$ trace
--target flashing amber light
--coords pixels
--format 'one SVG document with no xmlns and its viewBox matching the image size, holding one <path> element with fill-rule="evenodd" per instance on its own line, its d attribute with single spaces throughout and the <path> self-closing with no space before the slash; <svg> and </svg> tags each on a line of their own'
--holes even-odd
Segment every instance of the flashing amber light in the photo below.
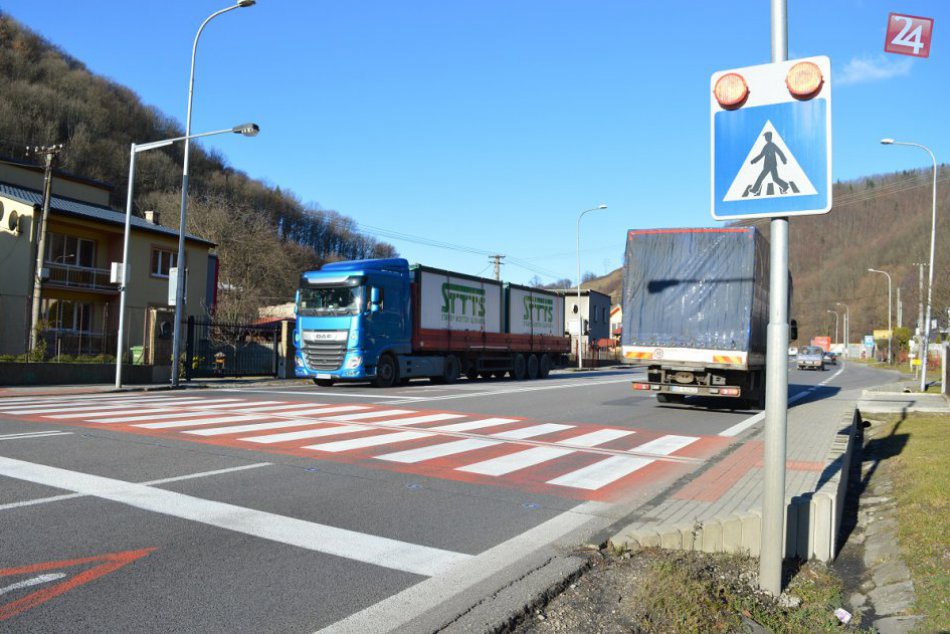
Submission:
<svg viewBox="0 0 950 634">
<path fill-rule="evenodd" d="M 791 67 L 786 77 L 786 84 L 790 93 L 797 99 L 808 99 L 817 95 L 823 84 L 823 77 L 820 69 L 815 63 L 806 61 L 800 62 Z"/>
<path fill-rule="evenodd" d="M 734 109 L 739 107 L 747 100 L 749 93 L 748 85 L 745 80 L 741 75 L 734 73 L 727 73 L 720 77 L 716 82 L 714 89 L 714 94 L 717 101 L 722 108 L 727 109 Z"/>
</svg>

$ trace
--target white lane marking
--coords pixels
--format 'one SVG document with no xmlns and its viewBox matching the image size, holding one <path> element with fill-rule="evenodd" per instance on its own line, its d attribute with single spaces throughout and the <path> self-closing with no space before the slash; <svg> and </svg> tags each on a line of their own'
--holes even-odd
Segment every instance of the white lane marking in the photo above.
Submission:
<svg viewBox="0 0 950 634">
<path fill-rule="evenodd" d="M 462 418 L 466 416 L 461 414 L 446 414 L 434 414 L 380 421 L 376 421 L 372 424 L 380 426 L 408 426 L 432 422 Z"/>
<path fill-rule="evenodd" d="M 504 441 L 472 439 L 466 439 L 432 445 L 425 447 L 377 456 L 375 458 L 381 460 L 411 464 L 476 450 L 500 444 Z"/>
<path fill-rule="evenodd" d="M 593 464 L 548 481 L 547 484 L 591 490 L 596 490 L 652 463 L 656 460 L 648 458 L 621 456 L 614 456 L 597 462 Z"/>
<path fill-rule="evenodd" d="M 475 587 L 536 552 L 556 543 L 567 545 L 582 543 L 590 536 L 608 525 L 614 520 L 601 516 L 609 506 L 599 502 L 586 502 L 479 554 L 474 558 L 430 579 L 423 581 L 321 630 L 318 634 L 364 634 L 368 632 L 395 631 L 431 610 L 433 606 L 443 604 Z"/>
<path fill-rule="evenodd" d="M 97 418 L 90 418 L 88 422 L 108 424 L 121 423 L 133 423 L 141 421 L 150 421 L 201 417 L 203 413 L 195 411 L 171 413 L 159 412 L 152 414 L 141 414 L 133 416 L 113 416 L 109 415 Z"/>
<path fill-rule="evenodd" d="M 407 410 L 394 409 L 390 410 L 381 410 L 368 412 L 357 414 L 340 415 L 340 416 L 320 417 L 325 420 L 330 421 L 347 421 L 345 422 L 375 418 L 380 418 L 388 416 L 397 416 L 403 414 L 413 413 L 412 410 Z"/>
<path fill-rule="evenodd" d="M 60 403 L 55 407 L 51 407 L 47 405 L 4 409 L 0 409 L 0 413 L 15 415 L 28 415 L 49 413 L 70 412 L 105 410 L 128 408 L 130 405 L 122 404 L 112 404 L 106 405 L 100 404 L 79 406 L 78 404 L 70 406 Z"/>
<path fill-rule="evenodd" d="M 272 465 L 272 463 L 266 462 L 254 463 L 233 467 L 194 473 L 148 481 L 140 484 L 148 486 L 152 486 L 193 479 L 236 472 L 259 468 Z"/>
<path fill-rule="evenodd" d="M 580 387 L 592 387 L 620 383 L 629 383 L 633 378 L 629 376 L 623 379 L 603 380 L 596 380 L 574 383 L 560 383 L 548 385 L 486 391 L 472 392 L 440 396 L 420 397 L 412 397 L 411 401 L 432 401 L 489 396 L 497 396 L 555 389 L 562 389 Z M 410 401 L 405 397 L 397 397 L 387 401 L 382 400 L 380 404 L 400 405 Z"/>
<path fill-rule="evenodd" d="M 699 440 L 697 437 L 674 435 L 666 435 L 635 447 L 629 453 L 658 455 L 662 456 L 669 455 Z"/>
<path fill-rule="evenodd" d="M 54 432 L 50 432 L 19 435 L 14 436 L 0 437 L 0 441 L 10 440 L 29 439 L 42 438 L 65 435 L 71 435 L 73 432 L 58 431 Z"/>
<path fill-rule="evenodd" d="M 563 440 L 556 443 L 563 444 L 575 447 L 594 447 L 624 437 L 634 434 L 635 432 L 631 430 L 611 429 L 603 429 Z"/>
<path fill-rule="evenodd" d="M 223 423 L 231 423 L 260 420 L 259 416 L 255 415 L 233 415 L 183 420 L 166 421 L 151 423 L 139 423 L 132 426 L 147 429 L 164 429 L 207 425 Z M 164 418 L 176 418 L 173 416 L 165 416 Z"/>
<path fill-rule="evenodd" d="M 2 595 L 12 591 L 43 584 L 58 580 L 66 577 L 66 573 L 48 573 L 20 581 L 4 587 L 0 588 L 0 595 Z"/>
<path fill-rule="evenodd" d="M 724 437 L 733 437 L 738 435 L 747 429 L 764 420 L 765 416 L 765 410 L 754 415 L 719 433 L 718 435 Z M 796 394 L 788 399 L 788 405 L 792 404 L 808 396 L 821 387 L 832 381 L 845 371 L 845 367 L 843 367 L 834 374 L 818 384 Z"/>
<path fill-rule="evenodd" d="M 241 389 L 217 389 L 217 392 L 261 393 L 272 394 L 282 394 L 300 396 L 326 396 L 352 398 L 367 398 L 374 399 L 391 398 L 391 395 L 369 394 L 354 393 L 353 390 L 343 390 L 332 392 L 296 391 L 282 390 L 263 390 Z M 404 396 L 399 398 L 409 401 L 416 400 L 427 400 L 427 397 Z"/>
<path fill-rule="evenodd" d="M 504 424 L 520 422 L 518 419 L 498 418 L 487 418 L 478 420 L 433 427 L 432 430 L 451 432 L 462 432 L 489 427 L 499 426 Z"/>
<path fill-rule="evenodd" d="M 264 462 L 266 463 L 256 463 L 235 467 L 194 473 L 139 483 L 146 486 L 150 486 L 205 477 L 271 465 L 272 463 Z M 58 495 L 11 503 L 0 505 L 0 511 L 60 501 L 69 500 L 85 497 L 85 494 L 77 493 Z"/>
<path fill-rule="evenodd" d="M 249 433 L 259 431 L 296 427 L 311 426 L 322 423 L 312 420 L 300 419 L 298 420 L 284 420 L 243 425 L 239 425 L 207 429 L 202 429 L 183 431 L 182 433 L 201 436 L 212 436 L 239 433 Z"/>
<path fill-rule="evenodd" d="M 491 434 L 491 437 L 511 440 L 524 439 L 530 438 L 567 429 L 572 429 L 574 425 L 549 423 L 542 424 Z"/>
<path fill-rule="evenodd" d="M 344 434 L 359 431 L 365 431 L 366 427 L 353 425 L 335 425 L 331 427 L 278 434 L 261 436 L 240 438 L 241 441 L 251 442 L 265 444 L 277 443 L 308 438 L 312 438 Z"/>
<path fill-rule="evenodd" d="M 577 450 L 552 447 L 536 447 L 488 460 L 457 468 L 456 470 L 483 475 L 498 476 L 506 474 L 574 453 Z"/>
<path fill-rule="evenodd" d="M 43 430 L 41 431 L 34 431 L 14 433 L 0 435 L 0 440 L 13 439 L 24 437 L 30 437 L 50 435 L 70 434 L 73 432 L 69 432 L 57 430 Z"/>
<path fill-rule="evenodd" d="M 469 555 L 330 526 L 147 486 L 99 476 L 0 457 L 0 475 L 93 496 L 153 512 L 183 519 L 263 539 L 405 572 L 428 576 L 444 573 L 473 558 Z"/>
<path fill-rule="evenodd" d="M 306 446 L 302 448 L 317 451 L 336 453 L 352 450 L 384 445 L 434 436 L 431 433 L 407 431 L 394 433 L 380 434 L 371 436 Z"/>
</svg>

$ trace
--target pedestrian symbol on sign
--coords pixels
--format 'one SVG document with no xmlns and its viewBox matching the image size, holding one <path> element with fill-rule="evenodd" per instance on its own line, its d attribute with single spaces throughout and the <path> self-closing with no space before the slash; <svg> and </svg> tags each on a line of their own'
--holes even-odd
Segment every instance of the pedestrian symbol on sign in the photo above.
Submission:
<svg viewBox="0 0 950 634">
<path fill-rule="evenodd" d="M 784 197 L 814 195 L 816 190 L 800 165 L 770 120 L 767 120 L 723 199 L 724 202 L 735 201 L 752 198 Z"/>
</svg>

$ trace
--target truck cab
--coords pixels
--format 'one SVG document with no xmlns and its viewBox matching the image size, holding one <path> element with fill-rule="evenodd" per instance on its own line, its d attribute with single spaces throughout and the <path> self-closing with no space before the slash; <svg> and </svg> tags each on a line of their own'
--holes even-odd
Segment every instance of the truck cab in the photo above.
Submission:
<svg viewBox="0 0 950 634">
<path fill-rule="evenodd" d="M 398 376 L 395 358 L 411 352 L 412 326 L 411 322 L 409 266 L 407 260 L 396 258 L 333 263 L 325 265 L 318 271 L 309 271 L 302 274 L 295 304 L 296 323 L 294 331 L 296 376 L 312 378 L 318 385 L 329 386 L 338 380 L 376 380 L 382 378 L 384 383 Z"/>
</svg>

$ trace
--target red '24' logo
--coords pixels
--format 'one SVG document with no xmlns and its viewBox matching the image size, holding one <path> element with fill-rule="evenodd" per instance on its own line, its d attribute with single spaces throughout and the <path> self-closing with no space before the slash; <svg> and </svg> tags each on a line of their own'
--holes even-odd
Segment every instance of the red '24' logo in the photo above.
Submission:
<svg viewBox="0 0 950 634">
<path fill-rule="evenodd" d="M 891 13 L 889 15 L 884 50 L 888 52 L 925 58 L 929 56 L 933 23 L 933 19 L 929 18 Z"/>
</svg>

